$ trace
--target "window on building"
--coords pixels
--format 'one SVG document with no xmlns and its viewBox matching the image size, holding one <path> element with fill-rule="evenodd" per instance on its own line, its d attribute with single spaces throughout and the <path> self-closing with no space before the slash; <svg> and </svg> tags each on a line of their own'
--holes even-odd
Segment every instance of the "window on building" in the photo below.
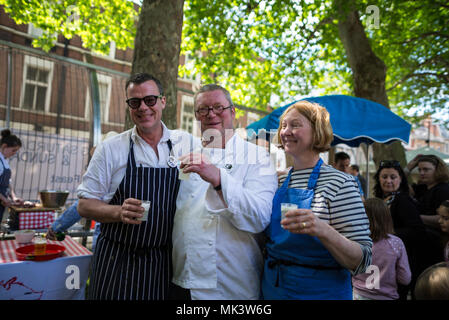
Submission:
<svg viewBox="0 0 449 320">
<path fill-rule="evenodd" d="M 95 56 L 102 57 L 107 57 L 111 59 L 115 59 L 116 51 L 116 43 L 115 41 L 111 41 L 110 43 L 109 41 L 109 52 L 108 54 L 104 54 L 97 52 L 93 52 L 94 57 Z"/>
<path fill-rule="evenodd" d="M 35 27 L 31 22 L 29 25 L 28 23 L 28 34 L 32 36 L 34 38 L 38 38 L 42 36 L 43 34 L 43 30 L 40 28 Z"/>
<path fill-rule="evenodd" d="M 50 98 L 51 82 L 53 70 L 53 62 L 37 58 L 38 57 L 25 56 L 23 83 L 21 101 L 21 106 L 23 109 L 40 111 L 48 111 Z"/>
<path fill-rule="evenodd" d="M 193 97 L 187 96 L 183 96 L 182 99 L 181 120 L 181 129 L 190 133 L 194 135 L 196 135 L 196 121 L 194 111 L 194 106 Z"/>
<path fill-rule="evenodd" d="M 109 123 L 109 108 L 112 82 L 112 78 L 108 76 L 100 74 L 97 74 L 98 83 L 99 89 L 99 95 L 101 122 L 104 123 Z M 93 111 L 91 98 L 90 87 L 88 87 L 86 97 L 86 119 L 92 119 L 91 115 Z"/>
<path fill-rule="evenodd" d="M 109 58 L 114 59 L 115 59 L 116 49 L 116 45 L 115 41 L 111 41 L 110 45 Z"/>
<path fill-rule="evenodd" d="M 184 67 L 188 72 L 189 70 L 189 74 L 185 73 L 184 74 L 182 78 L 184 80 L 199 82 L 200 80 L 200 75 L 193 72 L 191 71 L 195 69 L 194 66 L 194 62 L 195 62 L 194 58 L 196 58 L 192 55 L 188 53 L 185 54 L 185 55 L 183 68 Z"/>
</svg>

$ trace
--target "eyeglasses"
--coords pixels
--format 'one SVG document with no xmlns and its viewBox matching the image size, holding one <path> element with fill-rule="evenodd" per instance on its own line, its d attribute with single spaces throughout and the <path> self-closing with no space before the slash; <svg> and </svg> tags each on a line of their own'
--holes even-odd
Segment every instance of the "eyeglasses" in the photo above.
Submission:
<svg viewBox="0 0 449 320">
<path fill-rule="evenodd" d="M 130 108 L 134 109 L 138 109 L 141 105 L 141 101 L 143 100 L 146 106 L 151 107 L 153 107 L 156 103 L 158 98 L 162 98 L 164 96 L 162 95 L 157 96 L 155 95 L 149 95 L 142 98 L 131 98 L 126 100 L 126 102 L 129 106 Z"/>
<path fill-rule="evenodd" d="M 379 167 L 381 168 L 384 167 L 401 167 L 399 161 L 395 160 L 381 160 L 380 163 Z"/>
<path fill-rule="evenodd" d="M 209 106 L 201 107 L 194 111 L 196 112 L 200 115 L 204 116 L 208 115 L 210 110 L 212 110 L 214 114 L 218 115 L 222 113 L 223 111 L 223 110 L 231 108 L 233 105 L 226 107 L 219 105 L 215 106 Z"/>
</svg>

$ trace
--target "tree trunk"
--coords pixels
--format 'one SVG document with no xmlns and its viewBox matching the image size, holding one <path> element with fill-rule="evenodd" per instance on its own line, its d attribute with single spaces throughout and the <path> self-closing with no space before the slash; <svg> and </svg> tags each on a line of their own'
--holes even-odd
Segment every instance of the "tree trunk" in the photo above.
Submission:
<svg viewBox="0 0 449 320">
<path fill-rule="evenodd" d="M 354 1 L 349 2 L 346 0 L 335 0 L 334 5 L 339 11 L 339 21 L 338 25 L 340 38 L 344 46 L 353 75 L 354 87 L 354 93 L 356 97 L 364 98 L 382 104 L 389 109 L 389 103 L 385 88 L 386 70 L 387 69 L 384 63 L 372 50 L 355 6 Z M 402 166 L 406 166 L 406 161 L 404 149 L 399 141 L 387 145 L 376 143 L 373 144 L 373 156 L 376 166 L 382 159 L 394 159 L 399 160 Z"/>
<path fill-rule="evenodd" d="M 144 0 L 142 6 L 137 28 L 132 68 L 132 74 L 143 72 L 151 74 L 160 80 L 164 89 L 164 95 L 166 96 L 167 104 L 164 110 L 162 119 L 169 129 L 175 129 L 177 126 L 177 85 L 179 58 L 182 33 L 184 0 Z M 129 110 L 127 110 L 125 124 L 125 130 L 130 128 L 134 125 L 129 116 Z"/>
</svg>

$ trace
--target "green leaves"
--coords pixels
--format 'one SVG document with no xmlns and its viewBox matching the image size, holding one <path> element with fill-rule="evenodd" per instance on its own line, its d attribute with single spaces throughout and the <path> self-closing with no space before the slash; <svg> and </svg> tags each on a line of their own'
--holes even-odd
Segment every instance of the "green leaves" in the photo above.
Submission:
<svg viewBox="0 0 449 320">
<path fill-rule="evenodd" d="M 317 92 L 324 94 L 352 94 L 352 75 L 338 31 L 339 8 L 335 7 L 333 1 L 303 0 L 232 1 L 228 0 L 186 0 L 182 52 L 204 52 L 195 61 L 195 73 L 201 72 L 203 82 L 219 82 L 232 90 L 237 103 L 263 108 L 277 95 L 279 102 L 275 107 L 292 101 L 295 96 L 310 95 Z M 386 83 L 391 109 L 411 121 L 420 119 L 414 110 L 421 106 L 425 110 L 448 110 L 449 56 L 448 50 L 449 32 L 449 7 L 433 1 L 377 0 L 357 0 L 356 6 L 373 50 L 378 57 L 384 61 L 388 68 Z M 367 10 L 370 5 L 378 9 L 378 26 L 373 25 L 373 11 Z"/>
<path fill-rule="evenodd" d="M 351 94 L 353 90 L 352 74 L 339 34 L 337 26 L 342 9 L 349 9 L 349 2 L 326 0 L 185 0 L 182 52 L 196 58 L 190 64 L 180 68 L 180 75 L 201 75 L 202 83 L 213 82 L 222 84 L 231 90 L 236 103 L 265 109 L 268 104 L 275 103 L 274 107 L 287 103 L 300 96 L 316 94 Z M 424 111 L 448 111 L 449 87 L 449 6 L 435 1 L 379 0 L 353 0 L 374 52 L 387 66 L 386 88 L 392 110 L 412 121 L 417 120 Z M 139 11 L 134 10 L 133 2 L 120 0 L 61 0 L 57 1 L 17 0 L 0 0 L 6 11 L 18 23 L 30 23 L 43 30 L 43 36 L 33 41 L 33 45 L 39 46 L 48 51 L 54 45 L 57 33 L 69 38 L 79 34 L 85 47 L 104 54 L 108 53 L 110 41 L 115 41 L 118 49 L 133 48 Z M 371 6 L 378 8 L 378 27 L 373 24 L 373 12 L 366 9 Z"/>
<path fill-rule="evenodd" d="M 33 40 L 33 46 L 39 47 L 48 52 L 54 45 L 59 33 L 70 40 L 75 34 L 81 37 L 84 47 L 92 49 L 96 53 L 109 54 L 110 41 L 115 41 L 116 47 L 123 50 L 134 45 L 134 39 L 136 30 L 135 23 L 138 17 L 138 12 L 134 8 L 133 3 L 129 1 L 115 0 L 104 1 L 98 0 L 64 0 L 56 1 L 46 0 L 40 1 L 32 0 L 28 1 L 18 0 L 0 0 L 0 4 L 4 6 L 5 10 L 17 24 L 25 24 L 32 23 L 34 27 L 42 29 L 42 36 Z"/>
</svg>

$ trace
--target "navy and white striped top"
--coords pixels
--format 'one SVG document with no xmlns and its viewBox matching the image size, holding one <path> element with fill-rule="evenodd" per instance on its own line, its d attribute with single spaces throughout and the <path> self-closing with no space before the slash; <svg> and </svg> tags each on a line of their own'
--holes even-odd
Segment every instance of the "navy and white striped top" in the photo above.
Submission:
<svg viewBox="0 0 449 320">
<path fill-rule="evenodd" d="M 359 191 L 357 183 L 351 175 L 343 173 L 328 165 L 323 164 L 321 168 L 320 173 L 315 189 L 315 193 L 312 203 L 312 211 L 321 219 L 325 221 L 346 238 L 356 242 L 360 245 L 363 253 L 363 257 L 361 262 L 357 268 L 351 273 L 356 274 L 363 273 L 371 263 L 371 255 L 372 241 L 370 237 L 369 223 Z M 307 189 L 308 180 L 313 168 L 293 171 L 288 188 Z M 280 176 L 280 186 L 286 180 L 287 174 Z"/>
</svg>

